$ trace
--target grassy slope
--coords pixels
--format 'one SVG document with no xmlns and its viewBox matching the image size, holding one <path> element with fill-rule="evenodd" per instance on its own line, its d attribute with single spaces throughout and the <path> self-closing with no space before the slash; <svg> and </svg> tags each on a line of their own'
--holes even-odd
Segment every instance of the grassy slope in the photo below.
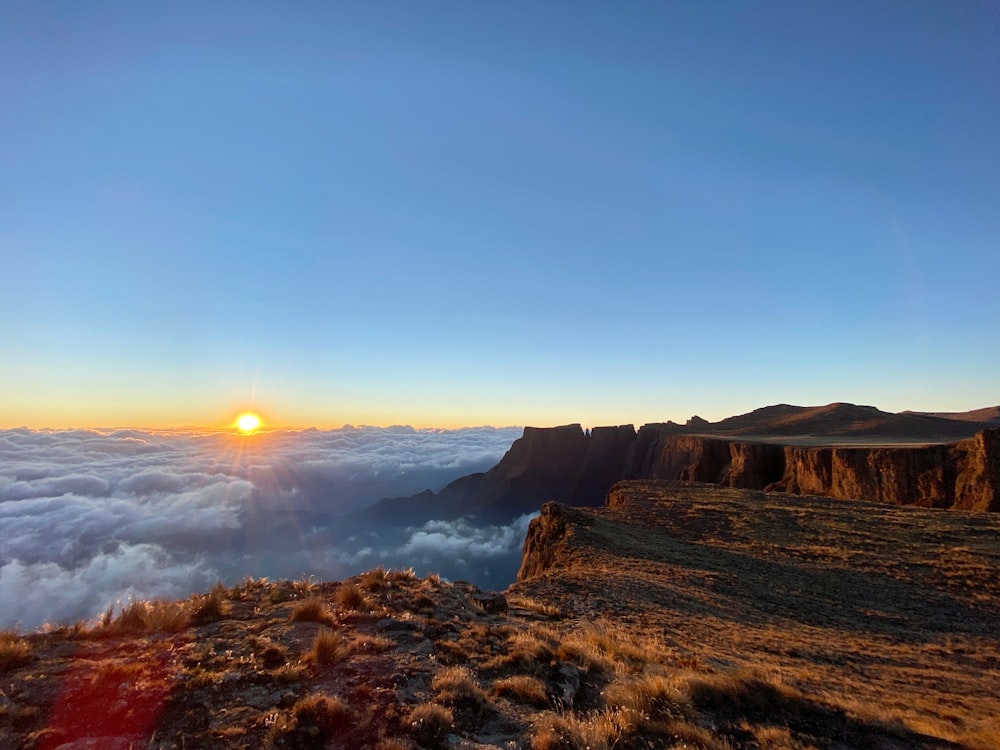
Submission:
<svg viewBox="0 0 1000 750">
<path fill-rule="evenodd" d="M 618 508 L 576 512 L 556 567 L 507 591 L 511 610 L 494 612 L 472 585 L 376 570 L 345 582 L 247 582 L 183 602 L 136 604 L 96 622 L 30 636 L 0 635 L 0 750 L 19 748 L 376 748 L 382 750 L 426 748 L 705 748 L 709 750 L 837 748 L 990 748 L 999 746 L 1000 518 L 638 481 L 621 485 L 612 496 Z"/>
</svg>

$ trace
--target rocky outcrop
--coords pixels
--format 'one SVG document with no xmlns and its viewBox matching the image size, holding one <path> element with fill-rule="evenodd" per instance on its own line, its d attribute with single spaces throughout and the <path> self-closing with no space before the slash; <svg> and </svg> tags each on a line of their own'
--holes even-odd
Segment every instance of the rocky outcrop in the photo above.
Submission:
<svg viewBox="0 0 1000 750">
<path fill-rule="evenodd" d="M 516 579 L 520 581 L 540 575 L 554 566 L 556 561 L 563 556 L 570 544 L 570 539 L 579 528 L 593 525 L 593 518 L 574 508 L 553 502 L 546 502 L 542 507 L 538 517 L 532 520 L 528 528 L 523 548 L 522 563 Z"/>
</svg>

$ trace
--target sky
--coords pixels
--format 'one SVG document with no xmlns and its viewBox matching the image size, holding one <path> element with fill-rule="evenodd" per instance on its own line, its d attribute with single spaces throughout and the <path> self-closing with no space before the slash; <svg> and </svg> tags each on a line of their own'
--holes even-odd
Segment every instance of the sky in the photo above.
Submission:
<svg viewBox="0 0 1000 750">
<path fill-rule="evenodd" d="M 1000 9 L 986 1 L 789 2 L 378 2 L 227 3 L 3 2 L 0 16 L 0 428 L 226 426 L 241 409 L 256 409 L 271 426 L 613 424 L 725 417 L 771 403 L 820 404 L 843 400 L 886 408 L 960 411 L 1000 403 L 1000 293 Z"/>
</svg>

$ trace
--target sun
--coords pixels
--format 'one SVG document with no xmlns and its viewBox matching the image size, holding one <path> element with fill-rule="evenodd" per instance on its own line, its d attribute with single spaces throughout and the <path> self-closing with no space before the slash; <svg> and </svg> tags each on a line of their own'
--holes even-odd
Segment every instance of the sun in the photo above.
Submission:
<svg viewBox="0 0 1000 750">
<path fill-rule="evenodd" d="M 253 413 L 247 412 L 240 415 L 235 422 L 235 426 L 243 433 L 247 434 L 252 432 L 261 426 L 261 420 L 259 416 Z"/>
</svg>

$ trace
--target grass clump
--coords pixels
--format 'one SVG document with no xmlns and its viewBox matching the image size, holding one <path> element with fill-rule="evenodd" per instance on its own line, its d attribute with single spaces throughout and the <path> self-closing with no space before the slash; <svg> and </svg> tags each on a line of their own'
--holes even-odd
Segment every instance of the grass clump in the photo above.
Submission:
<svg viewBox="0 0 1000 750">
<path fill-rule="evenodd" d="M 622 712 L 606 710 L 581 716 L 546 712 L 536 722 L 530 746 L 534 750 L 608 750 L 616 746 L 628 728 L 629 720 Z"/>
<path fill-rule="evenodd" d="M 193 602 L 192 613 L 192 622 L 196 625 L 203 625 L 212 623 L 227 617 L 231 611 L 232 605 L 227 596 L 228 591 L 218 585 L 208 594 L 195 598 Z"/>
<path fill-rule="evenodd" d="M 673 681 L 662 675 L 642 675 L 612 682 L 604 692 L 605 701 L 609 707 L 629 710 L 648 718 L 657 720 L 682 718 L 690 713 L 688 705 L 684 697 Z"/>
<path fill-rule="evenodd" d="M 393 569 L 388 572 L 387 579 L 392 582 L 405 582 L 414 580 L 416 576 L 414 569 L 411 567 L 404 569 Z"/>
<path fill-rule="evenodd" d="M 12 631 L 2 631 L 0 635 L 0 673 L 7 671 L 27 663 L 30 659 L 32 650 L 29 642 Z"/>
<path fill-rule="evenodd" d="M 447 737 L 454 723 L 453 713 L 446 707 L 433 703 L 425 703 L 413 708 L 408 717 L 408 721 L 413 737 L 421 744 L 428 747 L 434 748 L 447 746 Z"/>
<path fill-rule="evenodd" d="M 176 633 L 186 628 L 191 622 L 190 608 L 186 602 L 177 602 L 134 600 L 126 604 L 119 603 L 119 612 L 116 618 L 114 614 L 114 605 L 110 606 L 101 619 L 101 629 L 113 633 L 134 633 L 155 632 Z"/>
<path fill-rule="evenodd" d="M 343 657 L 342 639 L 339 632 L 323 627 L 316 636 L 308 656 L 310 660 L 320 666 L 327 666 L 337 663 Z"/>
<path fill-rule="evenodd" d="M 542 632 L 527 631 L 514 633 L 508 640 L 506 653 L 494 657 L 486 661 L 483 667 L 488 670 L 496 672 L 513 671 L 535 675 L 543 675 L 552 663 L 555 656 L 552 645 Z"/>
<path fill-rule="evenodd" d="M 446 668 L 434 676 L 431 686 L 437 700 L 444 705 L 475 711 L 482 709 L 487 704 L 487 696 L 477 682 L 471 671 L 467 667 L 456 666 Z"/>
<path fill-rule="evenodd" d="M 270 748 L 286 747 L 321 750 L 333 739 L 350 731 L 355 723 L 355 716 L 349 705 L 337 697 L 322 693 L 318 693 L 299 700 L 293 707 L 289 714 L 276 721 L 269 733 L 266 746 Z"/>
<path fill-rule="evenodd" d="M 624 629 L 603 621 L 587 623 L 564 639 L 560 644 L 557 655 L 562 659 L 573 662 L 582 668 L 602 674 L 613 674 L 616 670 L 616 665 L 621 665 L 627 672 L 641 673 L 647 664 L 658 662 L 663 655 L 658 644 L 639 639 Z"/>
<path fill-rule="evenodd" d="M 367 571 L 360 576 L 360 585 L 365 591 L 374 592 L 386 587 L 389 583 L 390 574 L 381 564 L 375 568 Z"/>
<path fill-rule="evenodd" d="M 312 596 L 318 586 L 311 576 L 304 576 L 301 578 L 292 582 L 292 588 L 294 593 L 298 596 L 304 598 Z"/>
<path fill-rule="evenodd" d="M 332 614 L 328 611 L 324 602 L 320 598 L 312 597 L 298 604 L 293 610 L 288 619 L 294 622 L 315 622 L 333 628 L 336 624 L 336 620 Z"/>
<path fill-rule="evenodd" d="M 562 611 L 557 607 L 534 598 L 516 594 L 507 596 L 508 603 L 511 608 L 521 609 L 553 619 L 562 617 Z"/>
<path fill-rule="evenodd" d="M 358 585 L 351 583 L 344 583 L 336 590 L 335 599 L 338 605 L 346 609 L 362 612 L 367 611 L 370 607 L 370 601 L 364 592 Z"/>
<path fill-rule="evenodd" d="M 287 648 L 280 644 L 269 641 L 260 644 L 260 649 L 258 653 L 261 665 L 266 669 L 271 670 L 278 669 L 286 665 L 288 660 L 288 653 Z"/>
<path fill-rule="evenodd" d="M 493 691 L 496 695 L 506 697 L 525 704 L 540 708 L 548 705 L 549 699 L 545 685 L 539 678 L 528 675 L 516 675 L 508 677 L 501 678 L 494 681 L 492 687 Z"/>
<path fill-rule="evenodd" d="M 390 649 L 396 645 L 394 641 L 386 637 L 374 635 L 363 635 L 359 636 L 353 643 L 353 648 L 357 651 L 371 653 L 381 653 Z"/>
</svg>

